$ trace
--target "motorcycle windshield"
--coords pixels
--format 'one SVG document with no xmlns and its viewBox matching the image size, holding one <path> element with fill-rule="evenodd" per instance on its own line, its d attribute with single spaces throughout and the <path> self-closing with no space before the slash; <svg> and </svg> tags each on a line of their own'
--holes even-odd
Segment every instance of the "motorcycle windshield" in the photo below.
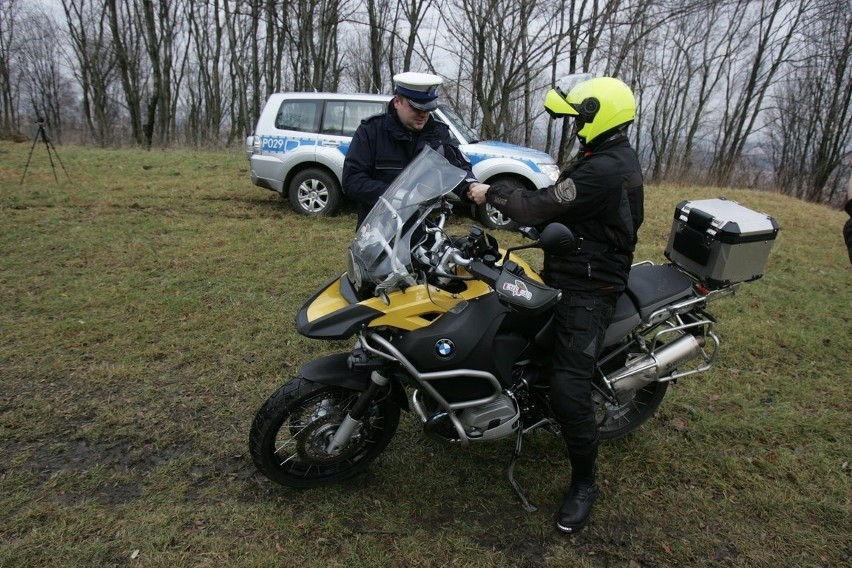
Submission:
<svg viewBox="0 0 852 568">
<path fill-rule="evenodd" d="M 374 206 L 358 230 L 349 250 L 350 254 L 363 271 L 367 279 L 376 285 L 376 291 L 388 291 L 415 284 L 417 276 L 412 265 L 411 247 L 413 238 L 423 238 L 426 234 L 422 227 L 431 211 L 440 206 L 441 197 L 449 193 L 461 183 L 467 175 L 465 171 L 452 165 L 440 154 L 427 146 L 397 177 Z"/>
</svg>

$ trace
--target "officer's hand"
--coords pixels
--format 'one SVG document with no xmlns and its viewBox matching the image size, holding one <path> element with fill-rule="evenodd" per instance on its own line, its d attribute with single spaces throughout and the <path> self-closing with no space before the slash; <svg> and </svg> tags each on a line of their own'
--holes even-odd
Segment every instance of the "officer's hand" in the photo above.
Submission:
<svg viewBox="0 0 852 568">
<path fill-rule="evenodd" d="M 467 195 L 469 199 L 478 205 L 485 204 L 487 193 L 491 186 L 489 185 L 476 182 L 470 184 L 467 191 Z"/>
</svg>

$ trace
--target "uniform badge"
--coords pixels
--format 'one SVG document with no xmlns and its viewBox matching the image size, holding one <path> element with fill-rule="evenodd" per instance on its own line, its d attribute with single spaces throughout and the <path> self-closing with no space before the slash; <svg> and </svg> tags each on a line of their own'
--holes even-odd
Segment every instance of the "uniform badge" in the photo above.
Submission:
<svg viewBox="0 0 852 568">
<path fill-rule="evenodd" d="M 560 203 L 573 201 L 576 197 L 576 186 L 571 178 L 566 178 L 558 182 L 555 186 L 555 196 Z"/>
</svg>

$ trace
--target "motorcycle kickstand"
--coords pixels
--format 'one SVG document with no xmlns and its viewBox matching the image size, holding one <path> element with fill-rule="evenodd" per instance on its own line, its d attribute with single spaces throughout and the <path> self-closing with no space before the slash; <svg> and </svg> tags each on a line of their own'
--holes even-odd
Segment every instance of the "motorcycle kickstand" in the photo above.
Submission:
<svg viewBox="0 0 852 568">
<path fill-rule="evenodd" d="M 507 476 L 508 480 L 521 502 L 523 508 L 530 513 L 536 512 L 538 509 L 528 501 L 522 488 L 514 478 L 514 468 L 518 457 L 520 456 L 522 447 L 522 440 L 524 428 L 519 424 L 515 445 L 509 466 L 507 470 Z"/>
</svg>

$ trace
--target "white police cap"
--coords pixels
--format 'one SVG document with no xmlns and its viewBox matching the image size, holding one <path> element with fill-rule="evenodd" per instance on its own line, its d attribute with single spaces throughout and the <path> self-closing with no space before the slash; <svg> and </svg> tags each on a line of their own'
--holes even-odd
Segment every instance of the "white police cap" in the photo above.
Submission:
<svg viewBox="0 0 852 568">
<path fill-rule="evenodd" d="M 415 72 L 405 72 L 395 75 L 393 78 L 396 92 L 408 99 L 412 107 L 426 111 L 434 110 L 437 106 L 437 88 L 444 82 L 440 76 L 432 74 Z"/>
</svg>

